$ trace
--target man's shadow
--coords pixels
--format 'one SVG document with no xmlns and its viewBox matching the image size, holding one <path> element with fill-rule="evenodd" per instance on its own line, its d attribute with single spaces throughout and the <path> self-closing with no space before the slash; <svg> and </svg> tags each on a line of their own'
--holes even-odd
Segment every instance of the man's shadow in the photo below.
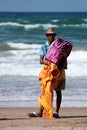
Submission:
<svg viewBox="0 0 87 130">
<path fill-rule="evenodd" d="M 77 116 L 62 116 L 59 118 L 87 118 L 87 115 L 79 115 Z"/>
</svg>

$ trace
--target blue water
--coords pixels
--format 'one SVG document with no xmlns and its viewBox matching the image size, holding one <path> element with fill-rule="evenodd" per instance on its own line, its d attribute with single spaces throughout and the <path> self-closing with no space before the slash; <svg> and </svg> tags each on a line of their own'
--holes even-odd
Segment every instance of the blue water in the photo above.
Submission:
<svg viewBox="0 0 87 130">
<path fill-rule="evenodd" d="M 87 107 L 87 70 L 87 17 L 87 13 L 0 13 L 0 107 L 37 107 L 37 102 L 41 91 L 39 83 L 38 78 L 39 73 L 42 67 L 43 66 L 39 64 L 39 50 L 42 44 L 46 42 L 46 38 L 45 35 L 47 28 L 52 27 L 54 28 L 57 34 L 56 38 L 61 37 L 65 38 L 73 44 L 73 49 L 68 59 L 68 68 L 66 71 L 66 79 L 67 77 L 66 87 L 65 91 L 61 92 L 63 93 L 63 100 L 61 106 L 66 107 Z M 54 107 L 55 105 L 55 101 L 56 97 L 54 92 Z"/>
</svg>

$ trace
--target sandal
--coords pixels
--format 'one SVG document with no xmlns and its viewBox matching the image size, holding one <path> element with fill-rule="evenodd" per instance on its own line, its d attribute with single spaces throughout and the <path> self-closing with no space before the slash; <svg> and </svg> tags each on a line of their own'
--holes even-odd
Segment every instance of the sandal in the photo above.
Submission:
<svg viewBox="0 0 87 130">
<path fill-rule="evenodd" d="M 33 113 L 28 113 L 28 116 L 31 117 L 38 117 L 37 113 L 35 112 L 31 112 Z"/>
<path fill-rule="evenodd" d="M 59 113 L 55 112 L 53 113 L 53 117 L 58 118 L 59 118 Z"/>
</svg>

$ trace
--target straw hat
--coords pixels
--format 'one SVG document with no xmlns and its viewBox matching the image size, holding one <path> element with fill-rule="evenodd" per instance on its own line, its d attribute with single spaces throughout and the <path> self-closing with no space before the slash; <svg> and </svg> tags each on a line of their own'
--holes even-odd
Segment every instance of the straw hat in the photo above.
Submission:
<svg viewBox="0 0 87 130">
<path fill-rule="evenodd" d="M 57 35 L 56 34 L 53 28 L 49 28 L 46 33 L 46 35 L 51 34 Z"/>
</svg>

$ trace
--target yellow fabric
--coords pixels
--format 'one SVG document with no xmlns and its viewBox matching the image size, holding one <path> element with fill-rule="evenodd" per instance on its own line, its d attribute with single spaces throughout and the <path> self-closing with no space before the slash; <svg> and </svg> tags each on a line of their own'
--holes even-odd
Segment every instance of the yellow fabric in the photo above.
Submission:
<svg viewBox="0 0 87 130">
<path fill-rule="evenodd" d="M 44 118 L 47 118 L 52 119 L 53 117 L 53 89 L 57 87 L 58 83 L 58 79 L 60 76 L 60 71 L 58 69 L 57 65 L 56 65 L 53 63 L 49 62 L 49 65 L 44 65 L 44 66 L 39 75 L 40 85 L 42 89 L 42 91 L 39 99 L 39 103 L 43 108 L 43 114 Z"/>
<path fill-rule="evenodd" d="M 61 71 L 61 74 L 57 81 L 58 83 L 57 82 L 57 86 L 58 87 L 54 88 L 56 92 L 57 91 L 64 90 L 65 88 L 66 81 L 65 70 L 63 68 Z"/>
</svg>

